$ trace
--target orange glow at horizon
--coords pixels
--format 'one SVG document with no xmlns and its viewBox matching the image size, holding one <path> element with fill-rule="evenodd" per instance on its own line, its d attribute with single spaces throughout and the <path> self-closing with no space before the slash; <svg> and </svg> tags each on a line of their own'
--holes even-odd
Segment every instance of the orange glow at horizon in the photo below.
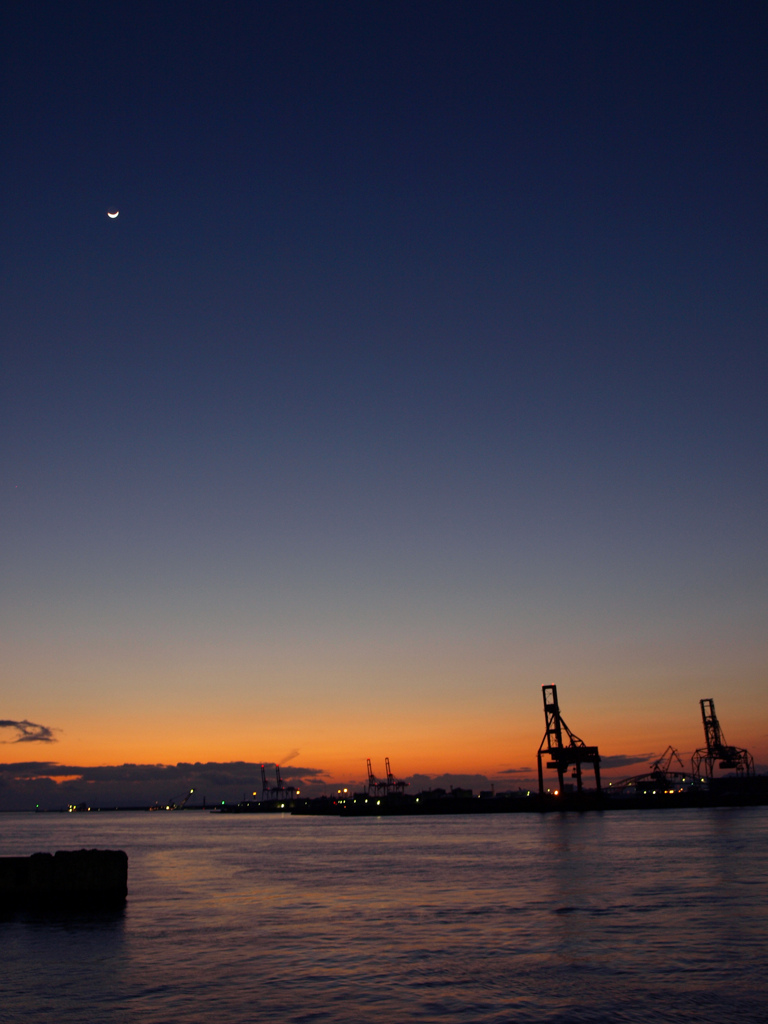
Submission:
<svg viewBox="0 0 768 1024">
<path fill-rule="evenodd" d="M 24 778 L 46 777 L 46 771 L 29 772 L 28 765 L 37 760 L 66 766 L 85 767 L 128 764 L 164 765 L 244 762 L 256 765 L 280 763 L 283 770 L 301 768 L 323 773 L 317 781 L 363 782 L 367 776 L 366 758 L 370 756 L 373 772 L 379 779 L 385 776 L 385 757 L 389 757 L 393 773 L 400 779 L 415 775 L 480 775 L 507 781 L 512 788 L 516 778 L 536 775 L 536 757 L 543 730 L 536 725 L 527 732 L 482 734 L 479 730 L 467 736 L 459 723 L 442 736 L 424 734 L 417 743 L 410 737 L 394 737 L 390 729 L 375 735 L 369 729 L 364 742 L 359 744 L 349 737 L 330 736 L 317 743 L 295 744 L 300 753 L 285 763 L 274 756 L 276 750 L 281 756 L 291 745 L 290 737 L 265 734 L 262 740 L 209 735 L 204 728 L 174 736 L 144 735 L 138 740 L 116 730 L 114 735 L 102 731 L 98 741 L 62 739 L 32 751 L 27 743 L 23 752 L 17 748 L 7 750 L 5 762 L 27 765 Z M 603 758 L 618 754 L 644 755 L 636 768 L 603 766 L 605 777 L 632 775 L 662 751 L 667 734 L 659 730 L 659 739 L 635 729 L 605 738 L 594 736 Z M 737 745 L 749 748 L 758 764 L 766 761 L 765 744 L 760 744 L 758 736 L 742 736 L 729 729 Z M 692 728 L 674 745 L 686 762 L 693 750 L 702 746 L 705 738 Z M 52 777 L 58 784 L 78 777 L 70 774 Z"/>
<path fill-rule="evenodd" d="M 461 662 L 450 671 L 443 660 L 419 674 L 413 669 L 399 685 L 387 687 L 381 666 L 367 678 L 359 665 L 360 676 L 333 677 L 328 669 L 302 670 L 306 682 L 292 683 L 289 677 L 261 677 L 258 684 L 235 672 L 218 689 L 178 669 L 170 679 L 157 673 L 135 680 L 128 671 L 108 673 L 106 664 L 96 664 L 75 698 L 62 687 L 49 696 L 30 679 L 23 716 L 52 728 L 55 743 L 5 743 L 0 759 L 8 763 L 51 761 L 66 767 L 132 764 L 164 765 L 237 762 L 266 763 L 321 772 L 327 782 L 367 779 L 366 758 L 370 755 L 375 775 L 384 777 L 384 757 L 389 757 L 396 777 L 451 774 L 481 775 L 513 783 L 522 768 L 535 775 L 536 755 L 545 729 L 540 678 L 509 677 L 505 668 L 486 664 L 475 688 L 468 665 Z M 759 704 L 763 681 L 758 671 L 741 683 L 738 698 L 725 694 L 719 679 L 691 672 L 688 679 L 663 673 L 641 679 L 628 672 L 620 685 L 585 670 L 580 674 L 562 672 L 556 676 L 562 718 L 585 743 L 598 746 L 602 757 L 638 757 L 640 766 L 672 745 L 685 759 L 705 742 L 698 699 L 713 696 L 727 742 L 750 750 L 757 765 L 768 762 L 768 736 L 760 718 L 751 716 L 750 709 Z M 603 767 L 606 776 L 633 774 L 637 769 Z M 264 700 L 264 692 L 285 694 L 283 701 Z M 109 677 L 109 690 L 96 685 Z M 286 761 L 286 751 L 299 751 Z"/>
</svg>

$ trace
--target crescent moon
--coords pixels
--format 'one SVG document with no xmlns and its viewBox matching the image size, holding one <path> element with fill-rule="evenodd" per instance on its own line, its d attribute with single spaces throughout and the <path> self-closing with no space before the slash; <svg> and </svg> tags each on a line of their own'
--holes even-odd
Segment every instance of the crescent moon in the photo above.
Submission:
<svg viewBox="0 0 768 1024">
<path fill-rule="evenodd" d="M 119 215 L 119 210 L 114 210 L 116 211 L 108 211 L 107 214 L 110 219 L 114 219 L 118 217 Z"/>
</svg>

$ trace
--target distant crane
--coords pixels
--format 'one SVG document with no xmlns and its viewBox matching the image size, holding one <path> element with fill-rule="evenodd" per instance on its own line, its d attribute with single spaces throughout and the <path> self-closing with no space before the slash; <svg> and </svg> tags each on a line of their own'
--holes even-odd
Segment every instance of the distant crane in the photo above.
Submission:
<svg viewBox="0 0 768 1024">
<path fill-rule="evenodd" d="M 194 792 L 194 788 L 191 788 L 189 791 L 180 802 L 172 801 L 168 809 L 175 810 L 179 810 L 184 809 L 187 803 Z"/>
<path fill-rule="evenodd" d="M 379 783 L 373 772 L 372 767 L 371 759 L 367 757 L 367 773 L 368 777 L 367 788 L 367 792 L 369 796 L 375 796 L 379 791 Z"/>
<path fill-rule="evenodd" d="M 695 751 L 692 757 L 692 770 L 695 775 L 701 777 L 702 763 L 704 776 L 709 780 L 714 779 L 714 770 L 716 761 L 720 769 L 735 771 L 740 776 L 754 776 L 754 763 L 752 755 L 745 749 L 727 745 L 723 736 L 716 713 L 713 699 L 701 699 L 700 703 L 705 735 L 706 746 Z"/>
<path fill-rule="evenodd" d="M 404 793 L 405 789 L 409 784 L 406 780 L 396 780 L 392 774 L 389 757 L 385 757 L 386 773 L 386 794 Z"/>
<path fill-rule="evenodd" d="M 260 765 L 262 786 L 261 802 L 274 801 L 288 799 L 293 799 L 296 792 L 295 787 L 284 784 L 280 771 L 279 765 L 275 764 L 276 782 L 276 786 L 270 786 L 268 782 L 265 765 Z"/>
<path fill-rule="evenodd" d="M 593 764 L 597 793 L 601 793 L 600 773 L 599 768 L 600 758 L 597 746 L 588 746 L 570 730 L 560 716 L 556 685 L 546 685 L 542 687 L 545 716 L 546 730 L 538 752 L 539 794 L 544 795 L 544 785 L 542 755 L 546 752 L 550 760 L 545 767 L 558 770 L 558 792 L 563 793 L 563 782 L 566 769 L 570 766 L 575 767 L 572 776 L 577 780 L 577 792 L 582 793 L 582 763 Z M 564 743 L 563 738 L 564 731 L 567 735 L 569 743 Z"/>
<path fill-rule="evenodd" d="M 659 794 L 664 795 L 682 791 L 689 788 L 692 782 L 690 774 L 686 772 L 678 751 L 670 745 L 666 749 L 662 755 L 650 764 L 648 772 L 620 780 L 612 786 L 613 790 L 627 790 L 633 788 L 639 793 L 646 796 Z M 679 771 L 672 768 L 673 761 L 679 765 Z"/>
<path fill-rule="evenodd" d="M 677 750 L 673 746 L 669 745 L 661 756 L 650 765 L 651 770 L 650 774 L 662 780 L 666 779 L 670 773 L 673 761 L 675 761 L 680 765 L 681 772 L 685 773 L 685 768 Z"/>
<path fill-rule="evenodd" d="M 269 800 L 271 796 L 271 792 L 266 775 L 265 765 L 261 763 L 261 772 L 262 786 L 261 801 L 264 802 Z"/>
<path fill-rule="evenodd" d="M 276 786 L 272 791 L 276 799 L 292 799 L 295 794 L 295 787 L 289 785 L 285 785 L 282 779 L 279 765 L 275 764 L 276 778 Z"/>
</svg>

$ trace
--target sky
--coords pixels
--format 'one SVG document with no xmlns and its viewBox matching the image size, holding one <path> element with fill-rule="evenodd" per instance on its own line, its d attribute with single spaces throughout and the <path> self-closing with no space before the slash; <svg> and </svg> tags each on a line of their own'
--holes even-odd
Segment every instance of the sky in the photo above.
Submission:
<svg viewBox="0 0 768 1024">
<path fill-rule="evenodd" d="M 0 807 L 104 773 L 161 772 L 147 798 L 171 798 L 179 764 L 223 772 L 239 795 L 260 762 L 285 764 L 294 780 L 328 786 L 365 779 L 365 758 L 403 778 L 482 778 L 502 787 L 529 777 L 544 730 L 541 686 L 556 684 L 565 722 L 623 775 L 674 745 L 686 759 L 704 740 L 699 700 L 713 698 L 726 739 L 768 766 L 768 554 L 765 541 L 768 449 L 768 188 L 768 8 L 764 4 L 419 0 L 68 3 L 8 0 L 1 13 L 2 221 L 0 452 Z"/>
</svg>

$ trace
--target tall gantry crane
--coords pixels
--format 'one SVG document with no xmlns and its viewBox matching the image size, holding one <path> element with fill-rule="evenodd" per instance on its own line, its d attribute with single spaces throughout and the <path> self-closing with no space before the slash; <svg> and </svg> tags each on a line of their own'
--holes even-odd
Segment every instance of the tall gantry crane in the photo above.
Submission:
<svg viewBox="0 0 768 1024">
<path fill-rule="evenodd" d="M 713 780 L 715 764 L 721 769 L 735 771 L 740 776 L 754 776 L 754 763 L 752 755 L 745 749 L 727 745 L 716 714 L 713 699 L 701 699 L 700 703 L 705 735 L 706 746 L 695 751 L 692 757 L 692 770 L 695 775 L 701 777 L 703 764 L 703 774 L 709 780 Z"/>
<path fill-rule="evenodd" d="M 272 791 L 274 795 L 275 799 L 292 799 L 295 795 L 295 787 L 285 784 L 282 779 L 279 765 L 275 763 L 276 781 L 276 786 Z"/>
<path fill-rule="evenodd" d="M 404 793 L 405 789 L 409 784 L 407 781 L 395 779 L 392 773 L 389 756 L 385 758 L 386 772 L 386 792 L 388 795 L 398 793 Z"/>
<path fill-rule="evenodd" d="M 599 766 L 600 758 L 597 746 L 588 746 L 570 730 L 560 715 L 556 685 L 546 685 L 542 687 L 545 716 L 546 730 L 538 752 L 539 795 L 544 795 L 544 785 L 542 757 L 545 752 L 549 758 L 546 768 L 558 770 L 558 792 L 562 794 L 565 773 L 568 767 L 573 766 L 572 777 L 576 779 L 578 793 L 582 793 L 582 763 L 593 764 L 597 793 L 601 793 L 601 787 Z M 564 742 L 564 732 L 569 742 Z"/>
<path fill-rule="evenodd" d="M 272 787 L 269 786 L 265 767 L 262 763 L 261 768 L 262 790 L 261 801 L 264 802 L 272 800 L 289 799 L 293 799 L 296 793 L 295 787 L 284 783 L 281 775 L 279 765 L 275 764 L 276 780 L 276 785 Z"/>
</svg>

